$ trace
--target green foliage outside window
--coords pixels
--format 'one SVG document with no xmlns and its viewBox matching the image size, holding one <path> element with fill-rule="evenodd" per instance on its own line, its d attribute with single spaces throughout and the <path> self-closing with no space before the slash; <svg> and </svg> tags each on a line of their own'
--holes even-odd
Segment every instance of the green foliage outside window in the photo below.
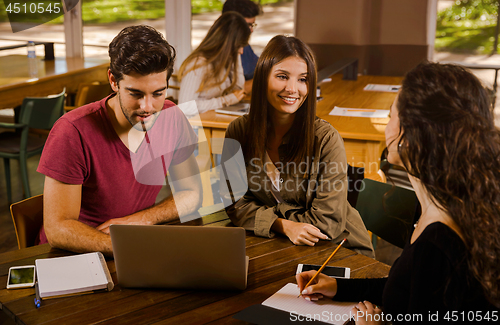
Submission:
<svg viewBox="0 0 500 325">
<path fill-rule="evenodd" d="M 80 0 L 82 3 L 82 17 L 85 24 L 96 24 L 151 19 L 161 19 L 165 17 L 165 4 L 164 0 Z M 192 13 L 195 14 L 216 11 L 220 12 L 224 1 L 216 0 L 192 0 Z M 0 22 L 8 22 L 8 18 L 6 12 L 4 2 L 0 0 Z M 293 0 L 260 0 L 261 5 L 283 2 L 293 2 Z M 63 24 L 63 16 L 48 22 L 54 24 Z M 35 0 L 30 0 L 34 2 L 40 2 Z"/>
<path fill-rule="evenodd" d="M 438 13 L 437 26 L 435 45 L 436 50 L 441 51 L 488 54 L 492 52 L 494 43 L 496 25 L 497 23 L 498 0 L 456 0 L 454 5 Z"/>
</svg>

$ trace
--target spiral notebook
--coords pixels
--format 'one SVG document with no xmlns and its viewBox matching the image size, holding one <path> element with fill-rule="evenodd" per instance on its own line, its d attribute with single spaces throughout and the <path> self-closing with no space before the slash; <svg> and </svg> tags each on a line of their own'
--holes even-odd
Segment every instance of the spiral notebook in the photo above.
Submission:
<svg viewBox="0 0 500 325">
<path fill-rule="evenodd" d="M 40 298 L 47 298 L 86 293 L 96 290 L 112 290 L 114 286 L 110 273 L 103 255 L 99 252 L 90 253 L 56 258 L 38 259 L 35 261 L 36 267 L 38 286 L 40 294 Z"/>
</svg>

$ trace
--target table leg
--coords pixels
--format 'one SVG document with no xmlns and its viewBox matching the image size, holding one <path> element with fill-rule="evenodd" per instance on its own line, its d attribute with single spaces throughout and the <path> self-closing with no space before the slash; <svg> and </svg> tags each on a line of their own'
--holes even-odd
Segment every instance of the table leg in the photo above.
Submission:
<svg viewBox="0 0 500 325">
<path fill-rule="evenodd" d="M 211 140 L 212 136 L 212 128 L 206 127 L 201 128 L 201 126 L 198 130 L 198 151 L 199 155 L 208 156 L 212 156 Z M 212 157 L 211 159 L 211 163 L 213 167 L 214 166 L 214 162 Z"/>
</svg>

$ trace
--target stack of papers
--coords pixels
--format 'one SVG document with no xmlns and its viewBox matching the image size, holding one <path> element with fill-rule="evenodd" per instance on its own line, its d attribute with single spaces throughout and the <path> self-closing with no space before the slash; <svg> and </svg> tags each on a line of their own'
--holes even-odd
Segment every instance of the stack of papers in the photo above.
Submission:
<svg viewBox="0 0 500 325">
<path fill-rule="evenodd" d="M 399 85 L 393 85 L 373 84 L 369 84 L 363 89 L 366 91 L 370 91 L 387 92 L 391 92 L 396 93 L 400 90 L 401 86 Z"/>
<path fill-rule="evenodd" d="M 347 108 L 339 107 L 335 106 L 333 110 L 328 114 L 336 116 L 355 117 L 359 117 L 378 118 L 388 118 L 390 111 L 385 109 L 374 109 L 352 108 Z"/>
<path fill-rule="evenodd" d="M 250 108 L 250 103 L 239 103 L 231 105 L 218 109 L 215 110 L 216 113 L 234 115 L 242 116 L 248 113 Z"/>
</svg>

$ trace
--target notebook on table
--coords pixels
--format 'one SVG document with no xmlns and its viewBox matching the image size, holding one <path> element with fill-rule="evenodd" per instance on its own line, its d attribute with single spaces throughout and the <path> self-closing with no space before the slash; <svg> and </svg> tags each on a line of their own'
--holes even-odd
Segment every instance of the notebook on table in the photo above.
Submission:
<svg viewBox="0 0 500 325">
<path fill-rule="evenodd" d="M 267 299 L 261 304 L 253 305 L 234 315 L 234 318 L 255 324 L 264 325 L 274 325 L 295 324 L 304 322 L 308 324 L 323 324 L 344 325 L 349 324 L 353 315 L 351 310 L 358 303 L 354 302 L 338 302 L 331 299 L 321 299 L 317 301 L 308 301 L 301 297 L 297 297 L 300 293 L 297 284 L 289 283 L 284 287 Z"/>
<path fill-rule="evenodd" d="M 217 113 L 242 116 L 248 113 L 250 108 L 250 104 L 248 103 L 239 103 L 231 105 L 218 109 L 215 110 L 216 114 Z"/>
<path fill-rule="evenodd" d="M 206 289 L 223 290 L 242 290 L 246 288 L 247 282 L 248 256 L 246 256 L 245 237 L 245 229 L 238 227 L 213 227 L 158 225 L 111 225 L 110 230 L 118 282 L 122 287 L 151 288 Z"/>
<path fill-rule="evenodd" d="M 97 290 L 112 290 L 114 286 L 110 273 L 103 255 L 99 252 L 88 253 L 70 256 L 54 258 L 40 259 L 35 260 L 40 295 L 41 299 L 85 293 Z"/>
</svg>

